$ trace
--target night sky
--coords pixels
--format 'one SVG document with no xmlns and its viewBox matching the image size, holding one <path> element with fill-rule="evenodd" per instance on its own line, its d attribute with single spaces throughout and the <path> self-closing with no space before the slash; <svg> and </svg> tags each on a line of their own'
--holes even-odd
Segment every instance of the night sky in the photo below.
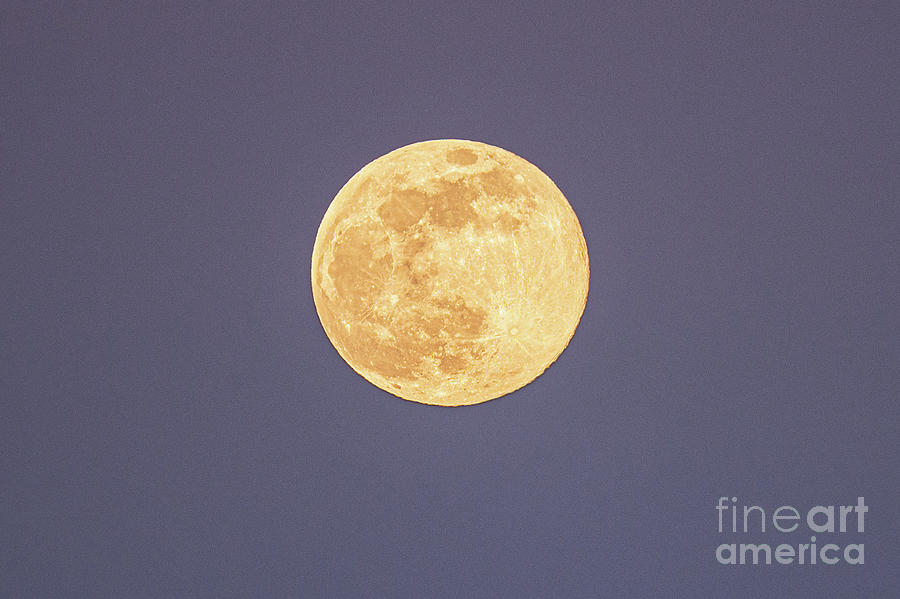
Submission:
<svg viewBox="0 0 900 599">
<path fill-rule="evenodd" d="M 0 597 L 520 598 L 525 597 L 895 597 L 900 593 L 900 10 L 894 2 L 856 3 L 457 3 L 138 3 L 6 1 L 0 15 Z M 543 376 L 511 395 L 473 407 L 443 408 L 403 401 L 372 386 L 342 362 L 318 323 L 310 287 L 310 258 L 318 223 L 337 191 L 361 166 L 399 146 L 435 138 L 473 139 L 506 148 L 535 164 L 556 182 L 579 216 L 591 257 L 591 288 L 584 317 L 568 349 Z M 730 496 L 766 508 L 867 503 L 865 531 L 817 535 L 820 543 L 865 543 L 865 565 L 722 565 L 715 558 L 719 543 L 809 543 L 810 531 L 719 534 L 715 504 Z"/>
</svg>

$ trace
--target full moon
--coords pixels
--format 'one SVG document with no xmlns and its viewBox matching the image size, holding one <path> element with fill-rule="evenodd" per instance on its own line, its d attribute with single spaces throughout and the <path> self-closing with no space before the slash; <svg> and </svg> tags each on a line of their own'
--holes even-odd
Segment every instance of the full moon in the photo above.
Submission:
<svg viewBox="0 0 900 599">
<path fill-rule="evenodd" d="M 312 290 L 316 309 L 326 334 L 342 358 L 359 374 L 379 388 L 404 399 L 429 404 L 456 406 L 481 403 L 515 391 L 538 377 L 559 357 L 573 335 L 584 310 L 589 286 L 589 263 L 585 240 L 578 220 L 568 201 L 549 177 L 531 163 L 506 150 L 479 142 L 459 140 L 432 140 L 405 146 L 374 160 L 359 171 L 339 190 L 320 223 L 312 255 Z"/>
</svg>

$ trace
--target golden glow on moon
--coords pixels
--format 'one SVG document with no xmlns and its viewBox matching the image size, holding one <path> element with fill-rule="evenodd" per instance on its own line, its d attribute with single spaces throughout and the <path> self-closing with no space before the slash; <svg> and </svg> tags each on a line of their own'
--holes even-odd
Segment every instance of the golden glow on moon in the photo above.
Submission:
<svg viewBox="0 0 900 599">
<path fill-rule="evenodd" d="M 514 391 L 538 377 L 565 349 L 584 311 L 589 281 L 587 248 L 578 219 L 558 187 L 534 165 L 504 149 L 472 141 L 438 140 L 407 145 L 371 162 L 349 180 L 334 199 L 321 222 L 312 255 L 312 288 L 316 308 L 325 332 L 343 359 L 359 374 L 382 389 L 407 400 L 449 406 L 480 403 Z"/>
</svg>

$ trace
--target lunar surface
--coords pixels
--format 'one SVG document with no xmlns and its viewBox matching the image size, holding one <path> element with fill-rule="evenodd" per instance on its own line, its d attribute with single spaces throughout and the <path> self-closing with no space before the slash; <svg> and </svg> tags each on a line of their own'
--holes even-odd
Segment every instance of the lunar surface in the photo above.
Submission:
<svg viewBox="0 0 900 599">
<path fill-rule="evenodd" d="M 559 188 L 534 165 L 504 149 L 469 140 L 435 140 L 408 145 L 382 156 L 358 171 L 337 194 L 321 222 L 312 255 L 312 290 L 317 311 L 326 334 L 344 360 L 370 383 L 406 400 L 448 406 L 475 404 L 505 395 L 531 382 L 559 357 L 573 335 L 585 307 L 589 281 L 588 250 L 577 217 Z"/>
</svg>

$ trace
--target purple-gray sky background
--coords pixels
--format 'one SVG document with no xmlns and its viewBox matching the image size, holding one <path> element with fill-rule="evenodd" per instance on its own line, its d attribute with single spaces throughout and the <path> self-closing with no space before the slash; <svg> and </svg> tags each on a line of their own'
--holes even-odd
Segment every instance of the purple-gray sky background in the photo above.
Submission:
<svg viewBox="0 0 900 599">
<path fill-rule="evenodd" d="M 378 8 L 336 3 L 80 3 L 12 2 L 0 8 L 0 588 L 3 597 L 887 597 L 900 595 L 900 460 L 898 456 L 900 323 L 900 11 L 895 3 L 683 3 L 386 3 Z M 309 287 L 309 261 L 318 222 L 340 186 L 369 160 L 410 142 L 447 137 L 479 140 L 509 149 L 541 167 L 564 192 L 580 217 L 591 255 L 592 287 L 584 318 L 567 351 L 540 379 L 514 394 L 476 407 L 449 409 L 404 402 L 368 384 L 339 358 L 318 324 Z M 866 548 L 866 566 L 722 566 L 715 562 L 717 497 L 764 506 L 852 503 L 863 494 L 870 509 L 863 536 Z M 776 534 L 736 540 L 782 543 Z"/>
</svg>

